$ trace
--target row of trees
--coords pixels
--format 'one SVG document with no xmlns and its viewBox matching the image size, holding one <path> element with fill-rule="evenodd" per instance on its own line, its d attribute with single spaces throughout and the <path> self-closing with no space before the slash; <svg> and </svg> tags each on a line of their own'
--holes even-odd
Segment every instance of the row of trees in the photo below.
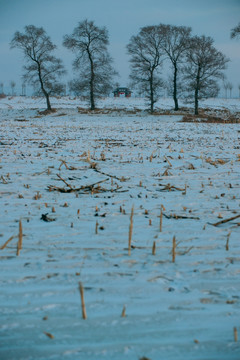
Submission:
<svg viewBox="0 0 240 360">
<path fill-rule="evenodd" d="M 204 36 L 191 36 L 191 28 L 160 24 L 161 25 L 143 27 L 136 36 L 132 36 L 127 47 L 127 51 L 130 57 L 131 70 L 130 77 L 133 85 L 143 91 L 149 100 L 150 112 L 154 112 L 154 106 L 159 96 L 160 90 L 164 83 L 161 77 L 161 72 L 164 62 L 168 61 L 172 69 L 171 84 L 173 98 L 176 112 L 179 108 L 178 97 L 183 90 L 190 96 L 194 95 L 195 109 L 195 114 L 198 114 L 198 102 L 200 97 L 216 96 L 219 89 L 217 82 L 218 78 L 223 78 L 223 72 L 229 60 L 219 51 L 214 47 L 212 38 Z M 113 61 L 108 51 L 109 39 L 107 29 L 98 27 L 92 21 L 84 20 L 75 27 L 72 34 L 64 36 L 63 45 L 75 54 L 73 68 L 77 76 L 70 84 L 72 90 L 89 97 L 91 110 L 94 110 L 96 97 L 110 93 L 113 79 L 117 73 L 113 67 Z M 51 111 L 50 95 L 62 92 L 65 86 L 58 80 L 66 73 L 61 59 L 56 57 L 52 54 L 56 48 L 44 29 L 30 25 L 25 27 L 24 32 L 16 31 L 10 44 L 11 48 L 18 48 L 22 50 L 26 61 L 24 68 L 24 81 L 40 89 L 46 98 L 47 109 Z M 238 29 L 231 35 L 236 38 Z"/>
</svg>

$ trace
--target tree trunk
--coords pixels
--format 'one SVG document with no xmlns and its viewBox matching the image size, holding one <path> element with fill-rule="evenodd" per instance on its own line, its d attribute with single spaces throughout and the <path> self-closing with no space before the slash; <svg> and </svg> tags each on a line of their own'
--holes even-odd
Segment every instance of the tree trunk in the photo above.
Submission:
<svg viewBox="0 0 240 360">
<path fill-rule="evenodd" d="M 173 87 L 173 97 L 175 105 L 175 106 L 174 110 L 177 111 L 179 110 L 178 102 L 177 93 L 177 67 L 175 63 L 174 68 L 174 72 Z"/>
<path fill-rule="evenodd" d="M 94 78 L 95 76 L 94 71 L 94 67 L 92 57 L 90 52 L 88 52 L 88 54 L 90 62 L 91 70 L 90 87 L 90 106 L 91 110 L 95 110 L 95 106 L 94 89 Z"/>
<path fill-rule="evenodd" d="M 45 90 L 42 79 L 41 72 L 41 67 L 39 63 L 40 62 L 37 62 L 38 68 L 38 74 L 41 87 L 41 89 L 46 99 L 47 106 L 47 110 L 51 111 L 52 110 L 51 106 L 48 92 Z"/>
<path fill-rule="evenodd" d="M 200 70 L 202 69 L 198 68 L 198 70 L 196 80 L 195 95 L 195 115 L 198 115 L 198 101 L 199 93 L 200 77 Z"/>
<path fill-rule="evenodd" d="M 198 88 L 196 88 L 195 91 L 195 115 L 198 115 Z"/>
<path fill-rule="evenodd" d="M 44 94 L 46 98 L 47 105 L 47 109 L 51 111 L 52 110 L 50 102 L 49 95 L 46 91 L 45 94 Z"/>
<path fill-rule="evenodd" d="M 153 83 L 153 75 L 151 72 L 150 81 L 150 112 L 153 113 L 154 111 L 154 107 L 153 109 L 154 103 L 154 98 Z"/>
</svg>

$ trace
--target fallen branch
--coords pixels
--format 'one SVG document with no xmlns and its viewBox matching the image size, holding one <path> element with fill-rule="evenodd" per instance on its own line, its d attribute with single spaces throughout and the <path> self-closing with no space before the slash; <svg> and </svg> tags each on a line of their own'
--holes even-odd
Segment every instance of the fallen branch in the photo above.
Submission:
<svg viewBox="0 0 240 360">
<path fill-rule="evenodd" d="M 175 191 L 173 190 L 181 191 L 185 191 L 185 188 L 180 188 L 173 186 L 169 184 L 165 185 L 161 184 L 158 185 L 163 186 L 165 186 L 161 189 L 157 190 L 158 191 Z"/>
<path fill-rule="evenodd" d="M 236 219 L 240 217 L 240 215 L 236 215 L 238 216 L 230 217 L 232 218 L 225 219 L 213 224 L 211 224 L 209 225 L 216 226 L 217 226 L 228 222 Z"/>
<path fill-rule="evenodd" d="M 92 191 L 95 185 L 99 185 L 101 183 L 105 182 L 109 180 L 109 178 L 103 180 L 92 184 L 90 185 L 83 186 L 76 188 L 73 187 L 69 184 L 63 179 L 62 179 L 59 174 L 58 176 L 69 188 L 69 189 L 53 186 L 48 186 L 48 190 L 51 191 L 57 191 L 61 192 L 66 193 L 77 191 L 86 190 Z"/>
<path fill-rule="evenodd" d="M 168 219 L 169 219 L 173 218 L 177 220 L 180 219 L 189 219 L 200 220 L 200 218 L 198 217 L 189 216 L 185 216 L 173 214 L 167 215 L 163 213 L 163 216 L 167 218 Z"/>
<path fill-rule="evenodd" d="M 101 171 L 96 168 L 93 169 L 93 170 L 103 175 L 107 176 L 111 178 L 113 178 L 117 180 L 122 182 L 130 179 L 131 178 L 126 178 L 122 177 L 120 178 L 116 176 L 105 173 Z"/>
</svg>

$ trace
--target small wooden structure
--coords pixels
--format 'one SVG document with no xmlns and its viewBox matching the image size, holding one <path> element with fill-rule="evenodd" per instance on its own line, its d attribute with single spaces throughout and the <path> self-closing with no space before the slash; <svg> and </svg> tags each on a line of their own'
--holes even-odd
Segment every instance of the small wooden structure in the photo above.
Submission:
<svg viewBox="0 0 240 360">
<path fill-rule="evenodd" d="M 131 92 L 128 88 L 124 87 L 119 87 L 117 88 L 113 91 L 114 97 L 121 97 L 119 96 L 124 95 L 126 97 L 131 97 Z"/>
</svg>

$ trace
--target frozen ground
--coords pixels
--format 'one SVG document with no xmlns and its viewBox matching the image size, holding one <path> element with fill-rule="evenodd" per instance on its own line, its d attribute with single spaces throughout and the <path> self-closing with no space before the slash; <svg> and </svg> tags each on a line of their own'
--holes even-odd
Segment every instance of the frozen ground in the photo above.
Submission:
<svg viewBox="0 0 240 360">
<path fill-rule="evenodd" d="M 45 102 L 38 99 L 5 98 L 0 101 L 0 200 L 1 206 L 0 229 L 0 246 L 14 236 L 5 248 L 0 251 L 1 286 L 0 299 L 0 360 L 61 359 L 107 360 L 138 359 L 144 356 L 152 360 L 240 360 L 240 343 L 234 340 L 234 326 L 240 334 L 240 254 L 239 231 L 240 217 L 216 226 L 210 225 L 240 215 L 240 124 L 227 124 L 181 123 L 181 116 L 85 115 L 77 113 L 78 100 L 54 99 L 52 104 L 59 110 L 52 115 L 40 116 L 37 110 L 45 108 Z M 138 99 L 107 99 L 100 106 L 144 108 L 143 102 Z M 239 100 L 212 100 L 204 106 L 240 111 Z M 84 285 L 87 320 L 82 320 L 80 296 L 78 286 L 79 280 Z M 134 206 L 132 246 L 130 257 L 127 250 L 131 207 Z M 20 219 L 23 227 L 23 244 L 19 256 L 16 255 Z M 176 261 L 172 262 L 172 236 L 176 236 Z M 172 108 L 170 100 L 158 104 L 164 108 Z M 160 232 L 160 213 L 163 205 L 162 231 Z M 152 256 L 152 244 L 156 241 L 156 254 Z M 55 221 L 41 221 L 42 214 Z M 120 317 L 125 305 L 126 317 Z"/>
</svg>

